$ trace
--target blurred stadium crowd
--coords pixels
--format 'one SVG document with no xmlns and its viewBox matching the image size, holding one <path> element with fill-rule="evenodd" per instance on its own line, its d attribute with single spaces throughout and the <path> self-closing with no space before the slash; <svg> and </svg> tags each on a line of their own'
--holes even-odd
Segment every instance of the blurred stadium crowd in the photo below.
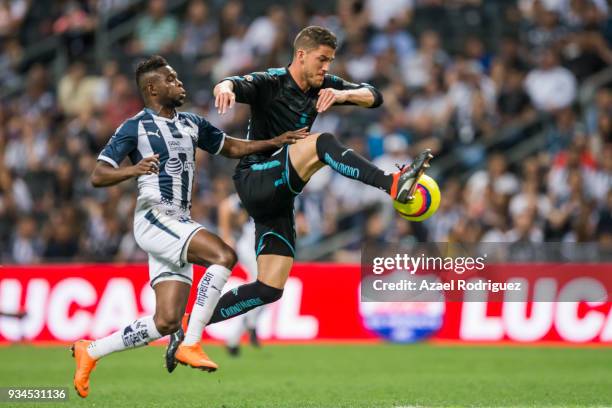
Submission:
<svg viewBox="0 0 612 408">
<path fill-rule="evenodd" d="M 358 0 L 273 2 L 229 0 L 151 1 L 108 0 L 66 1 L 0 0 L 0 262 L 27 263 L 58 261 L 145 261 L 131 234 L 136 183 L 132 181 L 107 189 L 93 189 L 88 180 L 98 154 L 119 124 L 142 108 L 133 79 L 133 65 L 143 56 L 158 53 L 168 58 L 185 84 L 190 102 L 181 109 L 196 111 L 233 136 L 244 137 L 249 111 L 241 105 L 221 118 L 212 106 L 211 89 L 222 77 L 285 65 L 291 60 L 291 41 L 300 29 L 311 24 L 326 26 L 336 32 L 341 43 L 331 71 L 355 82 L 369 82 L 384 92 L 385 105 L 375 110 L 339 107 L 319 116 L 313 130 L 334 132 L 356 150 L 391 172 L 422 147 L 431 147 L 438 156 L 431 171 L 443 188 L 441 210 L 426 223 L 409 223 L 395 215 L 385 194 L 325 170 L 312 180 L 299 200 L 297 221 L 304 258 L 358 261 L 360 244 L 367 241 L 534 242 L 550 241 L 599 242 L 608 246 L 612 243 L 612 78 L 607 69 L 612 62 L 612 21 L 607 0 L 384 0 Z M 199 156 L 192 217 L 215 231 L 218 204 L 235 190 L 231 178 L 235 161 L 203 154 Z M 51 38 L 60 46 L 49 54 L 31 51 Z M 581 97 L 590 83 L 592 91 Z"/>
</svg>

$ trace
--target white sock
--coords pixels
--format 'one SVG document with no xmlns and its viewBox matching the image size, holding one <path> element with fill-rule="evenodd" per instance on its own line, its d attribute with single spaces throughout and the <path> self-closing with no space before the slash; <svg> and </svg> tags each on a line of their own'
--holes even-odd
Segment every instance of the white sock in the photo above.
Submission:
<svg viewBox="0 0 612 408">
<path fill-rule="evenodd" d="M 162 337 L 155 325 L 152 316 L 146 316 L 135 321 L 124 328 L 106 337 L 93 341 L 87 348 L 88 353 L 93 359 L 98 359 L 114 352 L 125 350 L 131 348 L 135 348 L 143 346 Z"/>
<path fill-rule="evenodd" d="M 201 339 L 204 328 L 209 321 L 221 295 L 221 292 L 231 273 L 231 271 L 223 266 L 219 265 L 210 265 L 198 284 L 196 300 L 194 304 L 183 344 L 190 345 L 198 343 Z"/>
</svg>

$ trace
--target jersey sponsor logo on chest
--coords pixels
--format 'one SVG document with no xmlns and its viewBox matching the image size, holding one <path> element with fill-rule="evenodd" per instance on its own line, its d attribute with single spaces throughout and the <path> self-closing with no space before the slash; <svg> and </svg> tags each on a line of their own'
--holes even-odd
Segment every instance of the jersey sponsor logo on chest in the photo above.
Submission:
<svg viewBox="0 0 612 408">
<path fill-rule="evenodd" d="M 167 140 L 166 143 L 169 151 L 174 152 L 178 152 L 189 153 L 193 151 L 193 147 L 191 144 L 187 146 L 188 145 L 184 145 L 178 140 Z"/>
</svg>

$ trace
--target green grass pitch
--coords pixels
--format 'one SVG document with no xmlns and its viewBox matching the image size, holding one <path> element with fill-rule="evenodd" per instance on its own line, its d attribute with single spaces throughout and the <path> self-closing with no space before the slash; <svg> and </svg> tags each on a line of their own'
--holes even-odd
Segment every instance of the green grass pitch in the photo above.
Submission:
<svg viewBox="0 0 612 408">
<path fill-rule="evenodd" d="M 217 373 L 209 374 L 181 366 L 171 375 L 166 373 L 162 360 L 164 348 L 156 346 L 114 354 L 102 360 L 92 375 L 90 396 L 82 401 L 72 389 L 73 361 L 66 347 L 36 347 L 21 345 L 0 347 L 0 386 L 69 386 L 70 397 L 68 402 L 36 404 L 0 402 L 0 407 L 138 407 L 216 407 L 220 408 L 287 407 L 476 407 L 612 406 L 612 348 L 569 348 L 414 345 L 340 345 L 268 345 L 258 351 L 245 346 L 241 358 L 229 358 L 221 347 L 208 345 L 204 348 L 221 367 Z"/>
</svg>

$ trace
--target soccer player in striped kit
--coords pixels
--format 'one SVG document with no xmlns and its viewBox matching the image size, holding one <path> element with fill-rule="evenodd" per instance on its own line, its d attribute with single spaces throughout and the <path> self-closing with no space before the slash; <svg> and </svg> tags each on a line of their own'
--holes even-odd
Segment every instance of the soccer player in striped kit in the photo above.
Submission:
<svg viewBox="0 0 612 408">
<path fill-rule="evenodd" d="M 198 286 L 198 292 L 194 311 L 205 317 L 211 315 L 219 299 L 222 289 L 236 262 L 236 253 L 217 236 L 206 230 L 190 217 L 191 196 L 194 177 L 196 148 L 233 158 L 280 148 L 285 145 L 294 143 L 308 134 L 303 129 L 285 133 L 268 141 L 251 141 L 232 138 L 196 114 L 175 111 L 184 103 L 186 92 L 174 69 L 161 56 L 154 56 L 139 64 L 136 70 L 136 80 L 145 105 L 144 110 L 124 122 L 117 130 L 99 156 L 97 165 L 91 177 L 92 184 L 97 187 L 111 186 L 133 178 L 137 179 L 138 195 L 134 219 L 134 235 L 139 246 L 149 254 L 149 269 L 150 283 L 155 293 L 156 305 L 155 315 L 142 317 L 111 335 L 94 341 L 80 340 L 72 345 L 76 366 L 74 385 L 78 395 L 84 398 L 89 394 L 89 376 L 99 358 L 114 352 L 138 347 L 177 331 L 181 324 L 193 278 L 193 264 L 204 265 L 207 269 Z M 177 357 L 180 362 L 202 370 L 213 371 L 217 368 L 200 347 L 199 341 L 203 328 L 195 318 L 192 327 L 186 334 L 197 333 L 197 342 L 193 342 L 191 347 L 183 347 Z M 120 166 L 127 156 L 133 165 Z"/>
</svg>

